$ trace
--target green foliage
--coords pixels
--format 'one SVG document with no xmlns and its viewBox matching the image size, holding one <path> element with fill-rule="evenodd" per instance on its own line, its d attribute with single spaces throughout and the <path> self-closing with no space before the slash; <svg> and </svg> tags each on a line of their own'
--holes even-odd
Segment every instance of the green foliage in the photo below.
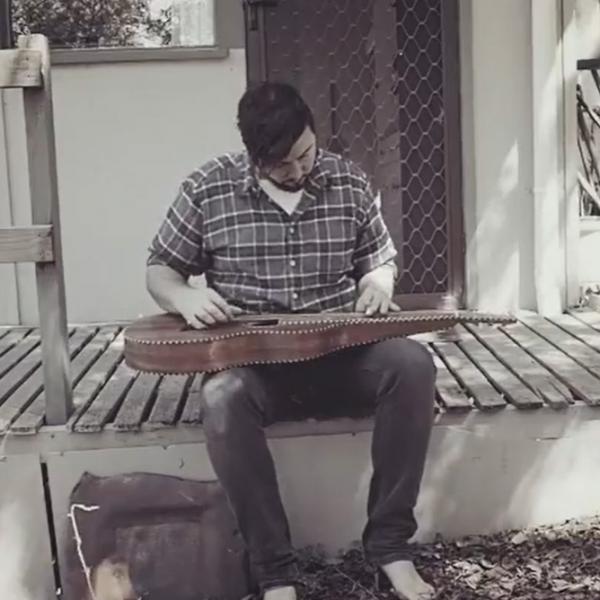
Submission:
<svg viewBox="0 0 600 600">
<path fill-rule="evenodd" d="M 146 45 L 142 40 L 151 38 L 156 46 L 170 43 L 170 29 L 171 13 L 170 9 L 162 10 L 158 18 L 152 18 L 147 0 L 13 0 L 13 21 L 16 34 L 27 33 L 42 33 L 48 37 L 52 47 L 93 47 Z"/>
</svg>

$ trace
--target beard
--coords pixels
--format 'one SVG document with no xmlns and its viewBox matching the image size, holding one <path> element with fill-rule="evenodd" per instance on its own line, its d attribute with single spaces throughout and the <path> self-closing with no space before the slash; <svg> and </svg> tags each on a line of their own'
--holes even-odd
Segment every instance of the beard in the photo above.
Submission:
<svg viewBox="0 0 600 600">
<path fill-rule="evenodd" d="M 303 190 L 307 181 L 308 176 L 304 176 L 303 178 L 297 181 L 293 181 L 279 182 L 269 177 L 266 178 L 278 189 L 285 192 L 295 193 Z"/>
</svg>

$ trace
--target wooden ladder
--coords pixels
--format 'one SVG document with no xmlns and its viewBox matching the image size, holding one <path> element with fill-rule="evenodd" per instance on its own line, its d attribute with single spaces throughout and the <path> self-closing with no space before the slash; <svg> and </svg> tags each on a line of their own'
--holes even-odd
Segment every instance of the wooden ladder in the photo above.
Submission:
<svg viewBox="0 0 600 600">
<path fill-rule="evenodd" d="M 35 266 L 40 324 L 46 412 L 46 424 L 53 425 L 65 424 L 72 411 L 72 395 L 67 334 L 67 324 L 61 238 L 50 68 L 50 54 L 48 41 L 45 36 L 37 34 L 19 37 L 17 48 L 0 50 L 0 88 L 21 88 L 23 93 L 30 189 L 32 209 L 32 227 L 0 228 L 0 263 L 34 262 Z"/>
</svg>

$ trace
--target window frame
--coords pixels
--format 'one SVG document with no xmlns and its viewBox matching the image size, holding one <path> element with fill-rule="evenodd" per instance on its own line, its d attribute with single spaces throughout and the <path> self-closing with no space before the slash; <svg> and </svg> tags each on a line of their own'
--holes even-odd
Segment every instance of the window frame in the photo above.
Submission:
<svg viewBox="0 0 600 600">
<path fill-rule="evenodd" d="M 227 37 L 224 33 L 224 24 L 230 10 L 229 2 L 214 0 L 214 44 L 210 46 L 174 46 L 152 47 L 131 47 L 125 46 L 117 47 L 63 48 L 51 48 L 51 63 L 57 65 L 114 63 L 129 62 L 199 60 L 215 60 L 224 59 L 229 56 L 229 47 L 223 45 Z"/>
</svg>

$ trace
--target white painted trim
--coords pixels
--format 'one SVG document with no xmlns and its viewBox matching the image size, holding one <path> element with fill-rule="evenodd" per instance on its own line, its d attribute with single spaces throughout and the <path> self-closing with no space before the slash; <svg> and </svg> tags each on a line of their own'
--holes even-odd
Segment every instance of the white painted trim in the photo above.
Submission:
<svg viewBox="0 0 600 600">
<path fill-rule="evenodd" d="M 229 57 L 229 50 L 225 48 L 212 47 L 187 47 L 135 48 L 88 48 L 66 49 L 52 49 L 51 56 L 53 65 L 90 64 L 122 62 L 174 61 L 193 60 L 210 60 L 223 59 Z"/>
<path fill-rule="evenodd" d="M 74 433 L 60 426 L 43 426 L 37 434 L 10 434 L 0 438 L 0 457 L 23 454 L 39 454 L 44 461 L 50 454 L 94 450 L 157 446 L 164 447 L 186 444 L 205 444 L 205 438 L 201 425 L 182 425 L 160 429 L 146 427 L 138 432 L 117 431 L 108 426 L 101 432 L 85 433 Z M 559 411 L 546 407 L 531 411 L 523 411 L 510 406 L 497 413 L 476 410 L 454 413 L 443 413 L 436 416 L 434 428 L 457 428 L 466 432 L 488 432 L 498 427 L 514 430 L 524 423 L 539 437 L 548 437 L 591 420 L 600 420 L 600 408 L 590 406 L 578 401 L 566 410 Z M 316 438 L 326 436 L 353 435 L 372 432 L 374 422 L 372 418 L 356 418 L 343 417 L 333 419 L 278 422 L 265 429 L 268 439 L 299 438 Z"/>
<path fill-rule="evenodd" d="M 532 92 L 533 144 L 534 260 L 534 275 L 537 309 L 540 314 L 545 315 L 560 313 L 564 309 L 566 297 L 564 203 L 564 179 L 561 155 L 564 150 L 562 101 L 563 91 L 559 30 L 562 19 L 561 0 L 532 0 L 531 5 Z"/>
<path fill-rule="evenodd" d="M 576 0 L 561 0 L 562 7 L 562 21 L 561 25 L 562 37 L 562 80 L 563 84 L 562 107 L 563 131 L 563 167 L 565 238 L 566 304 L 570 306 L 577 304 L 580 298 L 579 256 L 579 244 L 580 228 L 578 186 L 577 182 L 578 160 L 577 136 L 576 97 L 578 46 L 578 30 L 576 16 Z"/>
<path fill-rule="evenodd" d="M 0 227 L 10 227 L 14 224 L 11 203 L 11 181 L 9 173 L 9 149 L 5 124 L 6 120 L 5 109 L 5 92 L 0 89 Z M 2 293 L 0 301 L 0 323 L 7 324 L 16 324 L 20 323 L 19 307 L 16 280 L 16 268 L 14 264 L 0 265 L 0 289 Z"/>
<path fill-rule="evenodd" d="M 477 307 L 480 299 L 479 279 L 476 258 L 480 250 L 476 233 L 478 216 L 476 194 L 476 166 L 477 154 L 475 150 L 475 110 L 473 72 L 473 11 L 472 0 L 459 0 L 459 40 L 461 83 L 461 104 L 462 166 L 462 192 L 466 255 L 465 260 L 466 296 L 466 303 L 468 307 Z"/>
</svg>

